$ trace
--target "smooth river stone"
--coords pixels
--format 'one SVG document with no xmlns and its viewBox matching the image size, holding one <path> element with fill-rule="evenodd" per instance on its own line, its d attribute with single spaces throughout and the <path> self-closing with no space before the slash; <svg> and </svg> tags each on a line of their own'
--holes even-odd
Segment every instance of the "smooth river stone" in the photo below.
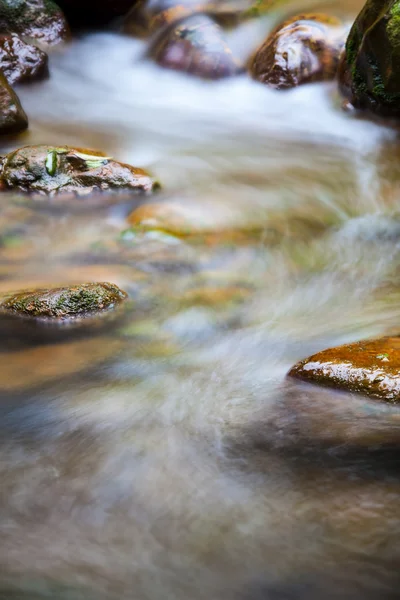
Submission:
<svg viewBox="0 0 400 600">
<path fill-rule="evenodd" d="M 358 393 L 395 404 L 400 403 L 400 337 L 385 337 L 380 339 L 363 341 L 326 350 L 316 354 L 296 364 L 289 372 L 289 376 L 313 383 L 338 389 Z"/>
</svg>

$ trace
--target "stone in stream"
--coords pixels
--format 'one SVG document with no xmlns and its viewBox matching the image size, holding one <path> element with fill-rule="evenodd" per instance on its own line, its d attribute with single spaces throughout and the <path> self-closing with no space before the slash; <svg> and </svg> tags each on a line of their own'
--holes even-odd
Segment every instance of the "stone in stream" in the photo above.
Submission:
<svg viewBox="0 0 400 600">
<path fill-rule="evenodd" d="M 10 84 L 19 83 L 46 78 L 49 74 L 48 67 L 48 59 L 47 54 L 35 46 L 29 44 L 22 40 L 18 34 L 4 35 L 0 36 L 0 70 L 5 76 L 7 80 Z"/>
<path fill-rule="evenodd" d="M 25 130 L 28 126 L 28 119 L 22 107 L 18 97 L 7 81 L 6 77 L 0 72 L 0 134 L 14 134 Z"/>
<path fill-rule="evenodd" d="M 243 69 L 241 63 L 235 58 L 225 40 L 222 29 L 208 16 L 200 14 L 196 14 L 174 24 L 169 28 L 162 30 L 152 43 L 149 52 L 150 56 L 160 65 L 166 68 L 191 74 L 207 79 L 215 80 L 239 74 Z"/>
<path fill-rule="evenodd" d="M 337 73 L 340 58 L 343 52 L 348 31 L 348 27 L 335 17 L 319 14 L 305 14 L 294 17 L 280 25 L 271 33 L 252 59 L 250 69 L 253 78 L 276 89 L 285 89 L 312 82 L 334 79 Z"/>
<path fill-rule="evenodd" d="M 127 298 L 127 294 L 114 284 L 108 283 L 88 283 L 73 286 L 20 292 L 5 299 L 0 305 L 0 312 L 15 315 L 22 317 L 35 318 L 58 321 L 81 318 L 88 318 L 113 308 Z"/>
<path fill-rule="evenodd" d="M 290 376 L 312 383 L 361 394 L 396 404 L 400 402 L 400 337 L 387 337 L 379 339 L 363 341 L 326 350 L 312 356 L 296 364 L 289 373 Z"/>
<path fill-rule="evenodd" d="M 76 148 L 39 145 L 24 147 L 10 153 L 2 158 L 2 164 L 0 170 L 0 184 L 3 190 L 10 189 L 53 196 L 63 193 L 77 195 L 85 195 L 95 191 L 129 190 L 137 192 L 150 192 L 160 186 L 145 171 L 116 161 L 100 152 Z"/>
<path fill-rule="evenodd" d="M 368 0 L 355 22 L 347 39 L 345 55 L 340 66 L 339 82 L 341 91 L 354 107 L 371 111 L 379 115 L 396 118 L 400 118 L 400 0 Z"/>
<path fill-rule="evenodd" d="M 56 3 L 51 0 L 0 0 L 0 34 L 10 34 L 15 33 L 27 38 L 32 38 L 46 45 L 54 45 L 69 39 L 69 28 L 63 13 Z"/>
</svg>

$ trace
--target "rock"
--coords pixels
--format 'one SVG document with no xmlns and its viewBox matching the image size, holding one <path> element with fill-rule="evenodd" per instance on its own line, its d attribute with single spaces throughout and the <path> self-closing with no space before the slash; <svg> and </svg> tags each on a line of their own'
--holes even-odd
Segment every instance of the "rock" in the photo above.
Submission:
<svg viewBox="0 0 400 600">
<path fill-rule="evenodd" d="M 44 146 L 23 147 L 3 157 L 0 172 L 0 179 L 3 189 L 16 189 L 26 192 L 33 192 L 52 196 L 62 193 L 67 193 L 77 195 L 85 195 L 97 190 L 132 190 L 140 192 L 149 192 L 158 187 L 157 183 L 143 170 L 115 161 L 99 152 L 77 148 Z"/>
<path fill-rule="evenodd" d="M 131 9 L 125 19 L 123 26 L 124 33 L 140 37 L 145 37 L 165 27 L 195 14 L 202 13 L 211 16 L 220 23 L 229 23 L 233 21 L 242 13 L 244 3 L 239 0 L 233 1 L 221 0 L 138 0 Z"/>
<path fill-rule="evenodd" d="M 28 119 L 22 107 L 18 97 L 7 81 L 4 75 L 0 71 L 0 134 L 11 134 L 18 133 L 28 128 Z"/>
<path fill-rule="evenodd" d="M 45 52 L 34 46 L 26 43 L 15 33 L 10 35 L 0 35 L 0 70 L 5 76 L 8 82 L 11 84 L 46 78 L 49 74 L 48 67 L 48 58 Z"/>
<path fill-rule="evenodd" d="M 16 33 L 28 38 L 32 38 L 46 45 L 53 45 L 67 40 L 69 36 L 69 30 L 68 25 L 62 12 L 58 5 L 51 0 L 0 0 L 0 33 L 5 34 L 9 34 Z"/>
<path fill-rule="evenodd" d="M 368 0 L 355 22 L 348 37 L 345 54 L 340 70 L 340 89 L 349 101 L 357 108 L 366 109 L 383 116 L 400 118 L 400 0 Z"/>
<path fill-rule="evenodd" d="M 360 393 L 364 395 L 394 403 L 400 403 L 400 337 L 387 337 L 379 339 L 354 343 L 323 351 L 296 364 L 289 373 L 290 376 L 321 385 L 324 385 L 347 391 Z"/>
<path fill-rule="evenodd" d="M 156 62 L 163 67 L 196 75 L 206 79 L 218 79 L 236 75 L 244 69 L 233 55 L 224 39 L 222 29 L 208 16 L 198 14 L 187 18 L 161 32 L 152 45 L 149 52 Z"/>
<path fill-rule="evenodd" d="M 116 285 L 108 283 L 90 283 L 67 287 L 27 291 L 23 291 L 9 297 L 0 304 L 0 311 L 10 313 L 23 317 L 47 319 L 60 321 L 67 319 L 85 318 L 93 316 L 103 311 L 110 310 L 127 298 L 127 294 L 121 290 Z"/>
<path fill-rule="evenodd" d="M 320 14 L 306 14 L 297 16 L 278 26 L 269 36 L 257 52 L 251 62 L 250 69 L 253 77 L 257 80 L 277 89 L 286 89 L 310 82 L 334 79 L 337 73 L 340 58 L 344 48 L 348 29 L 342 22 L 334 17 Z"/>
<path fill-rule="evenodd" d="M 123 15 L 129 11 L 136 0 L 58 0 L 57 3 L 63 10 L 70 24 L 77 27 L 88 26 L 96 26 L 107 23 L 114 18 Z"/>
</svg>

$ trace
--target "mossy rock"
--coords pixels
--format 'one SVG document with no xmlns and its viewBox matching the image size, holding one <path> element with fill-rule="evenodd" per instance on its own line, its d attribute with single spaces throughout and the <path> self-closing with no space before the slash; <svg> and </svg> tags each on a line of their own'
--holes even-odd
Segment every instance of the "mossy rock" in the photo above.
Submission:
<svg viewBox="0 0 400 600">
<path fill-rule="evenodd" d="M 280 25 L 273 31 L 255 54 L 250 65 L 250 71 L 255 79 L 277 89 L 287 89 L 306 83 L 334 79 L 337 73 L 340 59 L 345 45 L 348 29 L 340 20 L 328 15 L 318 14 L 302 14 L 294 17 Z"/>
<path fill-rule="evenodd" d="M 150 192 L 160 186 L 145 171 L 116 161 L 100 152 L 77 148 L 39 145 L 23 147 L 3 157 L 0 172 L 0 181 L 4 190 L 10 189 L 39 194 L 53 196 L 61 194 L 70 194 L 78 196 L 85 195 L 98 191 L 126 190 L 138 192 Z"/>
<path fill-rule="evenodd" d="M 363 394 L 367 396 L 397 404 L 400 404 L 400 337 L 387 337 L 379 339 L 354 343 L 323 351 L 300 362 L 291 369 L 289 375 L 308 382 L 331 387 L 341 390 Z"/>
<path fill-rule="evenodd" d="M 74 286 L 51 289 L 44 289 L 29 291 L 23 291 L 9 297 L 0 304 L 1 311 L 28 318 L 36 318 L 59 321 L 96 316 L 100 313 L 110 310 L 127 298 L 127 294 L 115 285 L 110 283 L 88 283 Z"/>
<path fill-rule="evenodd" d="M 368 0 L 355 22 L 348 37 L 345 56 L 340 69 L 340 87 L 342 92 L 355 107 L 371 111 L 382 116 L 400 118 L 400 0 Z"/>
<path fill-rule="evenodd" d="M 46 45 L 54 45 L 69 39 L 69 29 L 63 13 L 56 3 L 51 0 L 0 0 L 0 33 L 5 34 L 17 33 L 25 37 L 35 39 Z"/>
</svg>

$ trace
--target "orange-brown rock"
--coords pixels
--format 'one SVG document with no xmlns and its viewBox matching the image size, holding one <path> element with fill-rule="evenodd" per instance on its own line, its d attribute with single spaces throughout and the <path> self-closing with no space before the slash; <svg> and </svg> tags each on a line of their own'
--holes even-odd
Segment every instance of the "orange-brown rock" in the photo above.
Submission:
<svg viewBox="0 0 400 600">
<path fill-rule="evenodd" d="M 386 337 L 380 339 L 363 341 L 326 350 L 312 356 L 296 364 L 289 372 L 289 376 L 298 378 L 308 382 L 332 387 L 351 392 L 355 392 L 393 403 L 400 403 L 400 337 Z"/>
<path fill-rule="evenodd" d="M 349 27 L 334 17 L 320 14 L 305 14 L 294 17 L 280 25 L 271 33 L 252 59 L 250 69 L 253 77 L 259 81 L 277 89 L 286 89 L 310 82 L 334 79 L 337 73 L 339 62 L 343 52 Z"/>
</svg>

